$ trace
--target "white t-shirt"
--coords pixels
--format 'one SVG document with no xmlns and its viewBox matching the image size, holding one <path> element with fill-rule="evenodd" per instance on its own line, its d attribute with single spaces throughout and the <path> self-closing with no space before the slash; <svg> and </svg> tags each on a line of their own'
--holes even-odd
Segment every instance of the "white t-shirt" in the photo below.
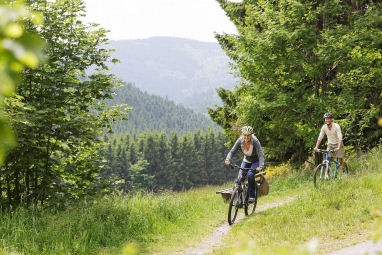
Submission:
<svg viewBox="0 0 382 255">
<path fill-rule="evenodd" d="M 325 133 L 329 141 L 327 142 L 330 144 L 338 144 L 341 140 L 342 142 L 343 138 L 340 126 L 336 123 L 332 122 L 332 127 L 330 131 L 328 127 L 326 124 L 322 126 L 318 139 L 319 140 L 321 141 L 324 137 Z"/>
</svg>

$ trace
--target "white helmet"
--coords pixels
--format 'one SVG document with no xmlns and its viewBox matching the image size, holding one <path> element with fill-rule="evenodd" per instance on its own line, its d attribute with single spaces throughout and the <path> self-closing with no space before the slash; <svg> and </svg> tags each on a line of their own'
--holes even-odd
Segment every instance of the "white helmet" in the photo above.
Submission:
<svg viewBox="0 0 382 255">
<path fill-rule="evenodd" d="M 253 128 L 250 126 L 244 126 L 241 130 L 243 135 L 248 135 L 253 134 Z"/>
</svg>

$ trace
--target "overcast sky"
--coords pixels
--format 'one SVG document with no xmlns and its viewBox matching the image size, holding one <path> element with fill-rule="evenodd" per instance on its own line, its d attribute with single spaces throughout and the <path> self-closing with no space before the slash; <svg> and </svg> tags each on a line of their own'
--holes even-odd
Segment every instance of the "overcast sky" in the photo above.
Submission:
<svg viewBox="0 0 382 255">
<path fill-rule="evenodd" d="M 141 39 L 156 36 L 168 36 L 186 38 L 210 42 L 216 42 L 214 36 L 214 32 L 221 33 L 236 33 L 236 28 L 226 15 L 215 0 L 107 0 L 85 0 L 87 8 L 87 21 L 98 23 L 104 28 L 110 30 L 108 38 L 112 40 L 133 39 Z"/>
</svg>

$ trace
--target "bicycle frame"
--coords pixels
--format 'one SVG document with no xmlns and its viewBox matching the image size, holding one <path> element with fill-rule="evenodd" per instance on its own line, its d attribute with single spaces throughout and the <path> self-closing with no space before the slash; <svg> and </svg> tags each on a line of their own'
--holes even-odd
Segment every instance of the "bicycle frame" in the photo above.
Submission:
<svg viewBox="0 0 382 255">
<path fill-rule="evenodd" d="M 232 189 L 231 197 L 229 202 L 228 215 L 228 220 L 229 226 L 235 222 L 238 212 L 238 208 L 243 208 L 246 216 L 253 214 L 255 210 L 257 204 L 258 190 L 258 182 L 256 178 L 265 173 L 265 170 L 259 173 L 255 173 L 255 200 L 254 202 L 249 203 L 248 198 L 248 185 L 247 176 L 249 171 L 256 169 L 246 168 L 242 168 L 236 165 L 234 166 L 231 165 L 232 168 L 236 168 L 242 170 L 241 175 L 236 178 L 235 183 Z"/>
<path fill-rule="evenodd" d="M 334 163 L 333 176 L 334 180 L 335 179 L 337 178 L 337 174 L 340 163 L 330 156 L 330 151 L 326 150 L 321 150 L 322 153 L 324 153 L 324 158 L 322 162 L 323 163 L 327 165 L 325 173 L 325 177 L 327 177 L 329 169 L 331 169 L 332 165 L 332 163 Z M 322 174 L 323 173 L 321 173 L 320 178 Z"/>
<path fill-rule="evenodd" d="M 315 187 L 318 187 L 323 180 L 327 180 L 331 179 L 331 170 L 333 170 L 333 179 L 335 180 L 338 178 L 336 177 L 341 178 L 341 176 L 338 171 L 339 168 L 341 164 L 336 160 L 329 155 L 331 151 L 327 150 L 323 150 L 321 148 L 318 152 L 323 154 L 323 158 L 322 162 L 315 167 L 314 172 L 313 179 Z M 348 167 L 346 163 L 344 163 L 343 168 L 342 176 L 346 176 L 348 172 Z"/>
</svg>

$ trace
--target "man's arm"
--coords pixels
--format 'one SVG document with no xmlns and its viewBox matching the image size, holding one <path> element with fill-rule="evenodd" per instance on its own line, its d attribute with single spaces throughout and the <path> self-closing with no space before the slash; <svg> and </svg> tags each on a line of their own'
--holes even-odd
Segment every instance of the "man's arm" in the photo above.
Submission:
<svg viewBox="0 0 382 255">
<path fill-rule="evenodd" d="M 320 133 L 315 146 L 314 150 L 317 151 L 318 151 L 318 149 L 325 134 L 324 130 L 324 126 L 323 126 L 320 131 Z"/>
<path fill-rule="evenodd" d="M 341 129 L 341 128 L 337 123 L 337 132 L 338 142 L 338 146 L 336 150 L 339 150 L 340 149 L 343 142 L 343 137 Z"/>
</svg>

